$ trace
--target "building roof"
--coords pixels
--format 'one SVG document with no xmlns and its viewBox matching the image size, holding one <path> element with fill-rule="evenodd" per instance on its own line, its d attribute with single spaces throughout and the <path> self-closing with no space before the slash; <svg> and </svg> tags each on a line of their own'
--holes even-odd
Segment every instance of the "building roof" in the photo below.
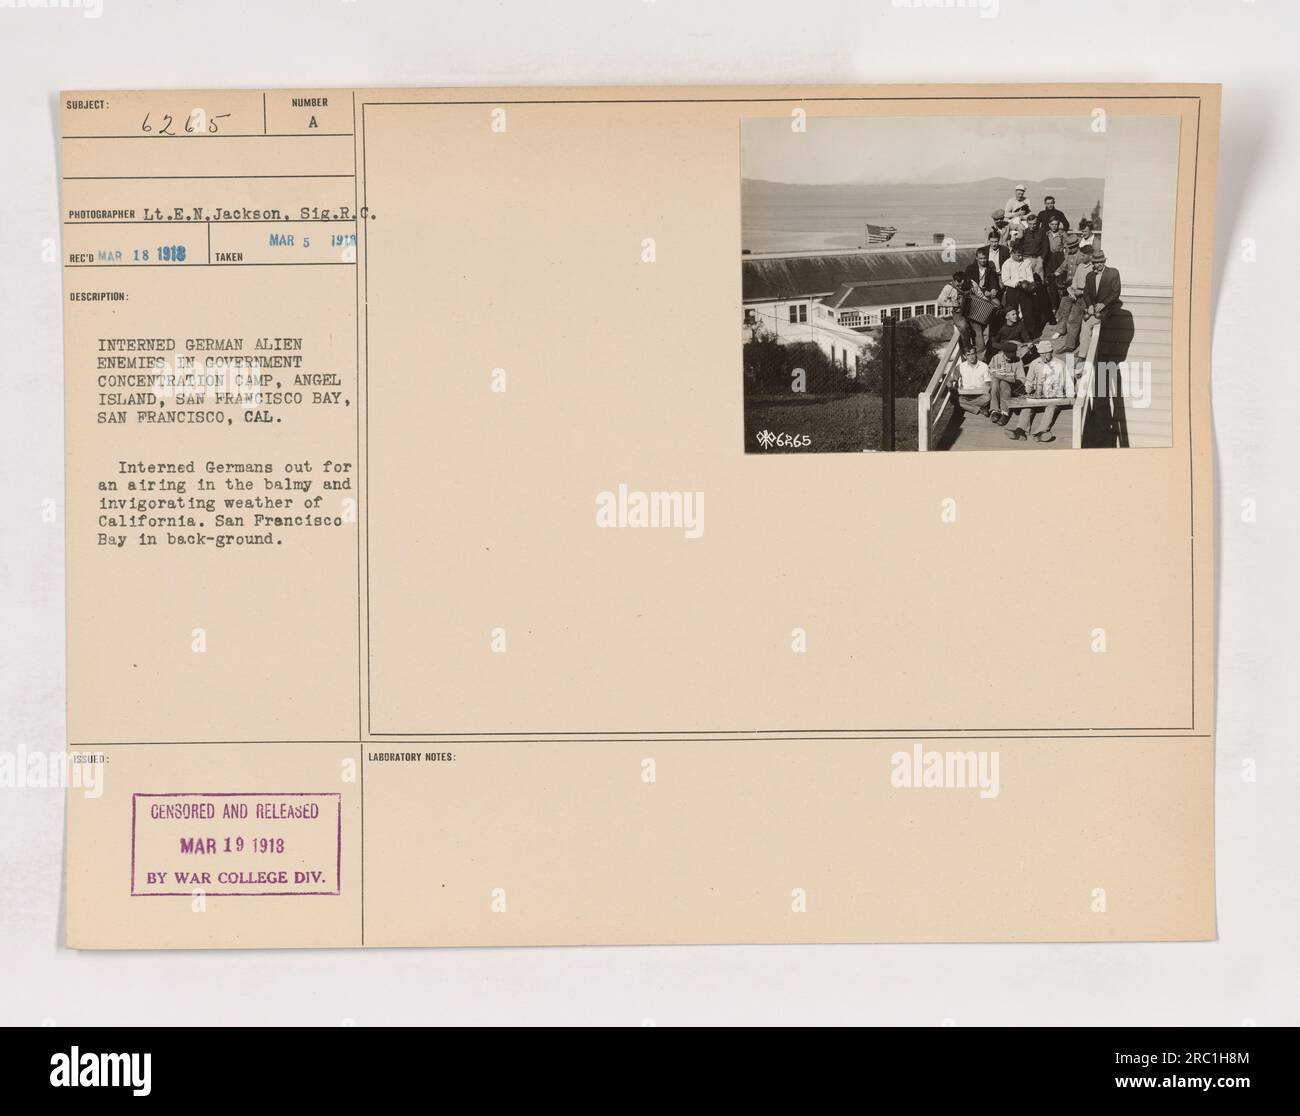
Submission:
<svg viewBox="0 0 1300 1116">
<path fill-rule="evenodd" d="M 742 297 L 745 302 L 831 295 L 844 285 L 867 282 L 896 283 L 924 281 L 928 284 L 939 283 L 935 296 L 954 271 L 973 260 L 976 245 L 958 246 L 958 260 L 944 262 L 944 246 L 823 253 L 794 253 L 786 255 L 742 256 Z M 924 296 L 901 295 L 896 301 L 901 302 Z"/>
<path fill-rule="evenodd" d="M 951 270 L 941 275 L 904 281 L 880 280 L 842 284 L 835 292 L 820 300 L 834 310 L 849 310 L 861 308 L 936 301 L 945 284 L 950 280 Z"/>
</svg>

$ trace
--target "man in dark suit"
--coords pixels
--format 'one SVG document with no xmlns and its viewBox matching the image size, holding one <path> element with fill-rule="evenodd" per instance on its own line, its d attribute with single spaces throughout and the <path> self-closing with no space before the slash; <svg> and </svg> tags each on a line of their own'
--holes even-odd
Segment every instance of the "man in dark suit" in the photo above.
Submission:
<svg viewBox="0 0 1300 1116">
<path fill-rule="evenodd" d="M 981 247 L 976 250 L 975 260 L 965 268 L 965 274 L 976 289 L 991 297 L 997 296 L 1001 289 L 1000 272 L 1002 260 L 1001 256 L 991 256 L 991 247 Z"/>
<path fill-rule="evenodd" d="M 1121 296 L 1121 277 L 1117 269 L 1106 265 L 1106 256 L 1103 250 L 1098 249 L 1093 253 L 1091 270 L 1086 277 L 1082 297 L 1084 317 L 1079 336 L 1078 356 L 1086 357 L 1092 336 L 1114 309 Z"/>
<path fill-rule="evenodd" d="M 967 308 L 961 312 L 971 320 L 973 333 L 978 341 L 985 342 L 991 332 L 1000 322 L 1002 311 L 1002 287 L 1000 275 L 1000 260 L 996 252 L 997 245 L 977 248 L 974 262 L 966 266 L 963 273 L 971 290 L 978 292 L 986 299 L 994 304 L 992 310 L 984 320 L 982 331 L 969 313 L 970 298 L 967 298 Z M 979 344 L 981 359 L 985 356 L 984 346 Z"/>
<path fill-rule="evenodd" d="M 1003 243 L 997 230 L 990 230 L 986 239 L 986 244 L 989 260 L 999 272 L 1002 265 L 1011 253 L 1010 247 Z"/>
</svg>

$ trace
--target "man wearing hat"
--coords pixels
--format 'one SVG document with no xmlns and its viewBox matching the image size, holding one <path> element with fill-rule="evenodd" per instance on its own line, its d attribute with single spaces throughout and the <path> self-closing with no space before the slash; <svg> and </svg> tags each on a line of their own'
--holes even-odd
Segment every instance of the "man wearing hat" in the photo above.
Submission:
<svg viewBox="0 0 1300 1116">
<path fill-rule="evenodd" d="M 1007 341 L 1002 344 L 993 346 L 993 355 L 988 364 L 990 380 L 990 399 L 989 408 L 991 421 L 996 425 L 1005 426 L 1011 419 L 1010 402 L 1016 390 L 1017 383 L 1022 380 L 1022 370 L 1016 342 Z"/>
<path fill-rule="evenodd" d="M 1009 223 L 1017 220 L 1022 221 L 1031 213 L 1031 207 L 1026 197 L 1026 184 L 1016 184 L 1014 196 L 1007 201 L 1004 208 L 1004 217 Z"/>
<path fill-rule="evenodd" d="M 1006 219 L 1003 210 L 999 209 L 991 212 L 993 224 L 988 233 L 990 239 L 996 236 L 999 245 L 1005 246 L 1010 242 L 1011 228 Z"/>
<path fill-rule="evenodd" d="M 1083 319 L 1082 287 L 1090 267 L 1091 248 L 1082 254 L 1078 248 L 1078 234 L 1071 232 L 1066 235 L 1065 257 L 1051 276 L 1058 295 L 1058 304 L 1053 319 L 1046 324 L 1042 332 L 1042 338 L 1052 340 L 1054 353 L 1074 352 L 1078 345 L 1078 339 Z"/>
<path fill-rule="evenodd" d="M 1025 393 L 1027 399 L 1061 399 L 1066 397 L 1068 376 L 1065 362 L 1058 356 L 1054 356 L 1052 342 L 1040 339 L 1036 347 L 1038 354 L 1025 371 Z M 1040 407 L 1026 406 L 1020 408 L 1016 416 L 1007 426 L 1007 436 L 1014 440 L 1027 440 L 1030 434 L 1039 442 L 1048 443 L 1056 440 L 1051 430 L 1062 404 L 1048 403 Z"/>
<path fill-rule="evenodd" d="M 991 348 L 1003 348 L 1007 342 L 1013 342 L 1017 346 L 1018 352 L 1022 353 L 1030 349 L 1035 339 L 1030 337 L 1024 321 L 1015 307 L 1009 307 L 1004 311 L 1003 320 L 994 332 L 990 342 Z"/>
<path fill-rule="evenodd" d="M 1084 318 L 1084 308 L 1081 300 L 1075 297 L 1067 290 L 1063 290 L 1062 299 L 1055 322 L 1048 325 L 1043 331 L 1042 338 L 1051 341 L 1054 353 L 1058 355 L 1075 352 L 1078 347 L 1080 334 Z"/>
<path fill-rule="evenodd" d="M 1053 269 L 1053 278 L 1061 289 L 1068 292 L 1071 286 L 1080 262 L 1079 246 L 1080 238 L 1076 232 L 1066 232 L 1063 236 L 1061 257 L 1055 261 L 1055 265 Z"/>
<path fill-rule="evenodd" d="M 1077 260 L 1070 265 L 1071 269 L 1070 292 L 1073 298 L 1077 300 L 1082 300 L 1087 275 L 1091 272 L 1094 246 L 1084 243 L 1082 236 L 1080 236 Z"/>
<path fill-rule="evenodd" d="M 1099 247 L 1092 254 L 1091 269 L 1086 273 L 1082 294 L 1084 315 L 1079 337 L 1078 354 L 1086 358 L 1093 333 L 1111 313 L 1121 296 L 1121 278 L 1117 269 L 1107 266 L 1105 251 Z"/>
</svg>

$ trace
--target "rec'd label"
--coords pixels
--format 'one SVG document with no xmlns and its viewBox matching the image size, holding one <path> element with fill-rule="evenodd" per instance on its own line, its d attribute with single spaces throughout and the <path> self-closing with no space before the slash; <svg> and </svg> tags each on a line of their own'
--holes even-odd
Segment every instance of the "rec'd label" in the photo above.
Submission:
<svg viewBox="0 0 1300 1116">
<path fill-rule="evenodd" d="M 282 792 L 278 793 L 184 792 L 180 793 L 136 793 L 132 795 L 131 890 L 132 896 L 190 896 L 199 891 L 208 896 L 279 896 L 340 895 L 341 870 L 341 793 Z"/>
</svg>

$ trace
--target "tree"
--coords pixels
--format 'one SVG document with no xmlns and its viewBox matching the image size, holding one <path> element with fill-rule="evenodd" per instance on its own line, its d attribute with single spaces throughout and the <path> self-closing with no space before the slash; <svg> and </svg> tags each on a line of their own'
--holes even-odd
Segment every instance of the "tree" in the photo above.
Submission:
<svg viewBox="0 0 1300 1116">
<path fill-rule="evenodd" d="M 861 379 L 866 390 L 879 394 L 882 390 L 886 368 L 890 357 L 891 335 L 896 334 L 898 351 L 894 379 L 895 397 L 914 395 L 925 389 L 937 366 L 932 343 L 913 319 L 898 321 L 895 331 L 883 325 L 865 362 Z"/>
<path fill-rule="evenodd" d="M 799 379 L 800 390 L 810 395 L 833 394 L 851 390 L 854 385 L 842 368 L 838 367 L 820 347 L 814 343 L 780 344 L 772 334 L 759 332 L 751 341 L 745 343 L 743 357 L 746 389 L 760 395 L 784 395 L 792 393 L 796 368 L 804 372 Z"/>
</svg>

